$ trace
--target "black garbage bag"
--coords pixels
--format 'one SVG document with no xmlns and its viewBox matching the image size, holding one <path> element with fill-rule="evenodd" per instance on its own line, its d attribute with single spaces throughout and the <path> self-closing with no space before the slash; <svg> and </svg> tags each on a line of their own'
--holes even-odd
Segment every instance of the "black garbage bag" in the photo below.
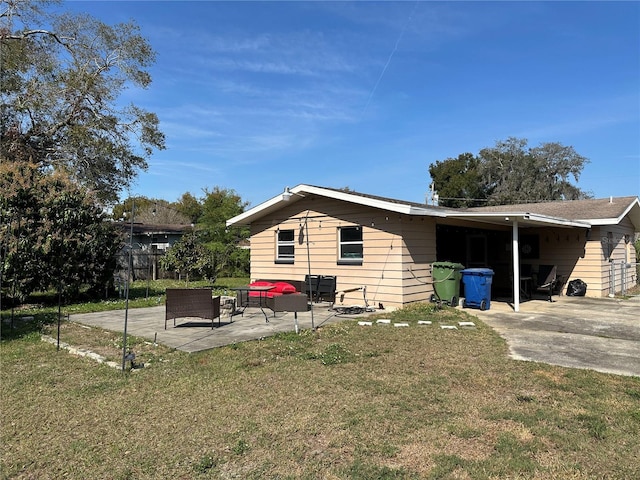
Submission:
<svg viewBox="0 0 640 480">
<path fill-rule="evenodd" d="M 580 279 L 576 279 L 569 282 L 568 283 L 566 295 L 569 296 L 585 296 L 587 289 L 587 284 Z"/>
</svg>

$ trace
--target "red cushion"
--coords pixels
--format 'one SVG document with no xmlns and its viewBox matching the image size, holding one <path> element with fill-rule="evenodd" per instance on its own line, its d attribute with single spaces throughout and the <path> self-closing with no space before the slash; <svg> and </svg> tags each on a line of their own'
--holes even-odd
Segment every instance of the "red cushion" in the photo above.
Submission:
<svg viewBox="0 0 640 480">
<path fill-rule="evenodd" d="M 284 294 L 296 293 L 296 288 L 292 285 L 286 282 L 276 282 L 260 281 L 256 281 L 249 284 L 250 287 L 265 286 L 274 286 L 274 288 L 270 290 L 263 292 L 251 291 L 247 294 L 251 297 L 258 297 L 262 296 L 270 298 Z"/>
<path fill-rule="evenodd" d="M 249 287 L 259 287 L 270 286 L 274 286 L 274 283 L 265 281 L 257 281 L 252 283 L 251 284 L 250 282 Z M 253 297 L 268 296 L 267 292 L 250 291 L 248 294 L 249 297 Z"/>
<path fill-rule="evenodd" d="M 296 288 L 292 285 L 286 282 L 275 282 L 275 288 L 270 292 L 287 294 L 290 293 L 294 293 L 296 292 Z"/>
</svg>

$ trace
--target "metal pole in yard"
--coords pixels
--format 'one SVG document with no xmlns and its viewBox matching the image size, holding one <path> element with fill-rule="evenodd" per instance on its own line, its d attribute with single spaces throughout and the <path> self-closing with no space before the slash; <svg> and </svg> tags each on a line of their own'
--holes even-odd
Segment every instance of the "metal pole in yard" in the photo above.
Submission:
<svg viewBox="0 0 640 480">
<path fill-rule="evenodd" d="M 132 207 L 130 227 L 130 236 L 128 260 L 127 279 L 125 289 L 125 315 L 123 335 L 122 369 L 123 373 L 125 371 L 125 367 L 127 350 L 127 328 L 128 318 L 129 296 L 129 288 L 131 271 L 133 243 L 133 228 L 135 209 L 135 198 L 132 201 Z"/>
<path fill-rule="evenodd" d="M 59 277 L 58 282 L 58 301 L 57 324 L 57 351 L 61 350 L 60 349 L 60 344 L 61 322 L 61 299 L 62 293 L 61 278 Z M 59 272 L 59 276 L 60 276 L 61 276 L 61 272 Z"/>
<path fill-rule="evenodd" d="M 308 223 L 309 209 L 307 212 L 305 219 L 306 240 L 306 244 L 308 264 L 308 269 L 310 288 L 311 297 L 310 306 L 311 320 L 312 330 L 316 331 L 315 330 L 314 318 L 313 307 L 313 292 L 311 278 L 311 270 L 310 255 L 309 236 Z"/>
</svg>

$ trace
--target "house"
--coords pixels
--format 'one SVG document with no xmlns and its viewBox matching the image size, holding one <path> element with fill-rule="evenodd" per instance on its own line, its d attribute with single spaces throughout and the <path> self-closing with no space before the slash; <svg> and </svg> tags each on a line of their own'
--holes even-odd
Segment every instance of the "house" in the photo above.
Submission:
<svg viewBox="0 0 640 480">
<path fill-rule="evenodd" d="M 635 261 L 634 234 L 640 230 L 640 204 L 637 197 L 627 197 L 460 209 L 447 208 L 322 187 L 300 184 L 227 221 L 227 225 L 249 225 L 251 234 L 251 277 L 302 280 L 307 275 L 337 275 L 337 290 L 346 292 L 345 303 L 362 303 L 362 294 L 356 290 L 365 285 L 369 303 L 392 308 L 430 299 L 433 289 L 430 266 L 437 261 L 459 262 L 466 267 L 488 267 L 494 271 L 492 294 L 512 297 L 515 309 L 519 309 L 522 272 L 532 273 L 541 265 L 554 265 L 565 282 L 579 278 L 588 283 L 587 296 L 601 297 L 619 291 L 623 283 L 628 287 L 637 283 L 636 269 L 621 266 Z"/>
<path fill-rule="evenodd" d="M 192 225 L 175 225 L 117 222 L 117 226 L 122 230 L 125 245 L 118 257 L 118 271 L 117 276 L 122 282 L 127 277 L 128 267 L 128 248 L 132 246 L 132 262 L 130 276 L 132 280 L 147 279 L 157 280 L 159 271 L 158 264 L 158 259 L 175 243 L 186 233 L 193 230 Z"/>
</svg>

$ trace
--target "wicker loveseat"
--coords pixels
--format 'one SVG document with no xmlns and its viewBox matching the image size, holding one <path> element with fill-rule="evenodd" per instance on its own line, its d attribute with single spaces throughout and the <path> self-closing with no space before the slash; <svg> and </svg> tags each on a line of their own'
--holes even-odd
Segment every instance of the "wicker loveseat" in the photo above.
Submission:
<svg viewBox="0 0 640 480">
<path fill-rule="evenodd" d="M 211 288 L 203 288 L 189 289 L 175 288 L 166 290 L 166 301 L 165 330 L 167 327 L 167 321 L 173 319 L 174 328 L 176 323 L 176 318 L 198 317 L 204 319 L 210 319 L 212 330 L 214 327 L 214 319 L 218 317 L 218 323 L 220 326 L 220 296 L 213 297 Z"/>
</svg>

